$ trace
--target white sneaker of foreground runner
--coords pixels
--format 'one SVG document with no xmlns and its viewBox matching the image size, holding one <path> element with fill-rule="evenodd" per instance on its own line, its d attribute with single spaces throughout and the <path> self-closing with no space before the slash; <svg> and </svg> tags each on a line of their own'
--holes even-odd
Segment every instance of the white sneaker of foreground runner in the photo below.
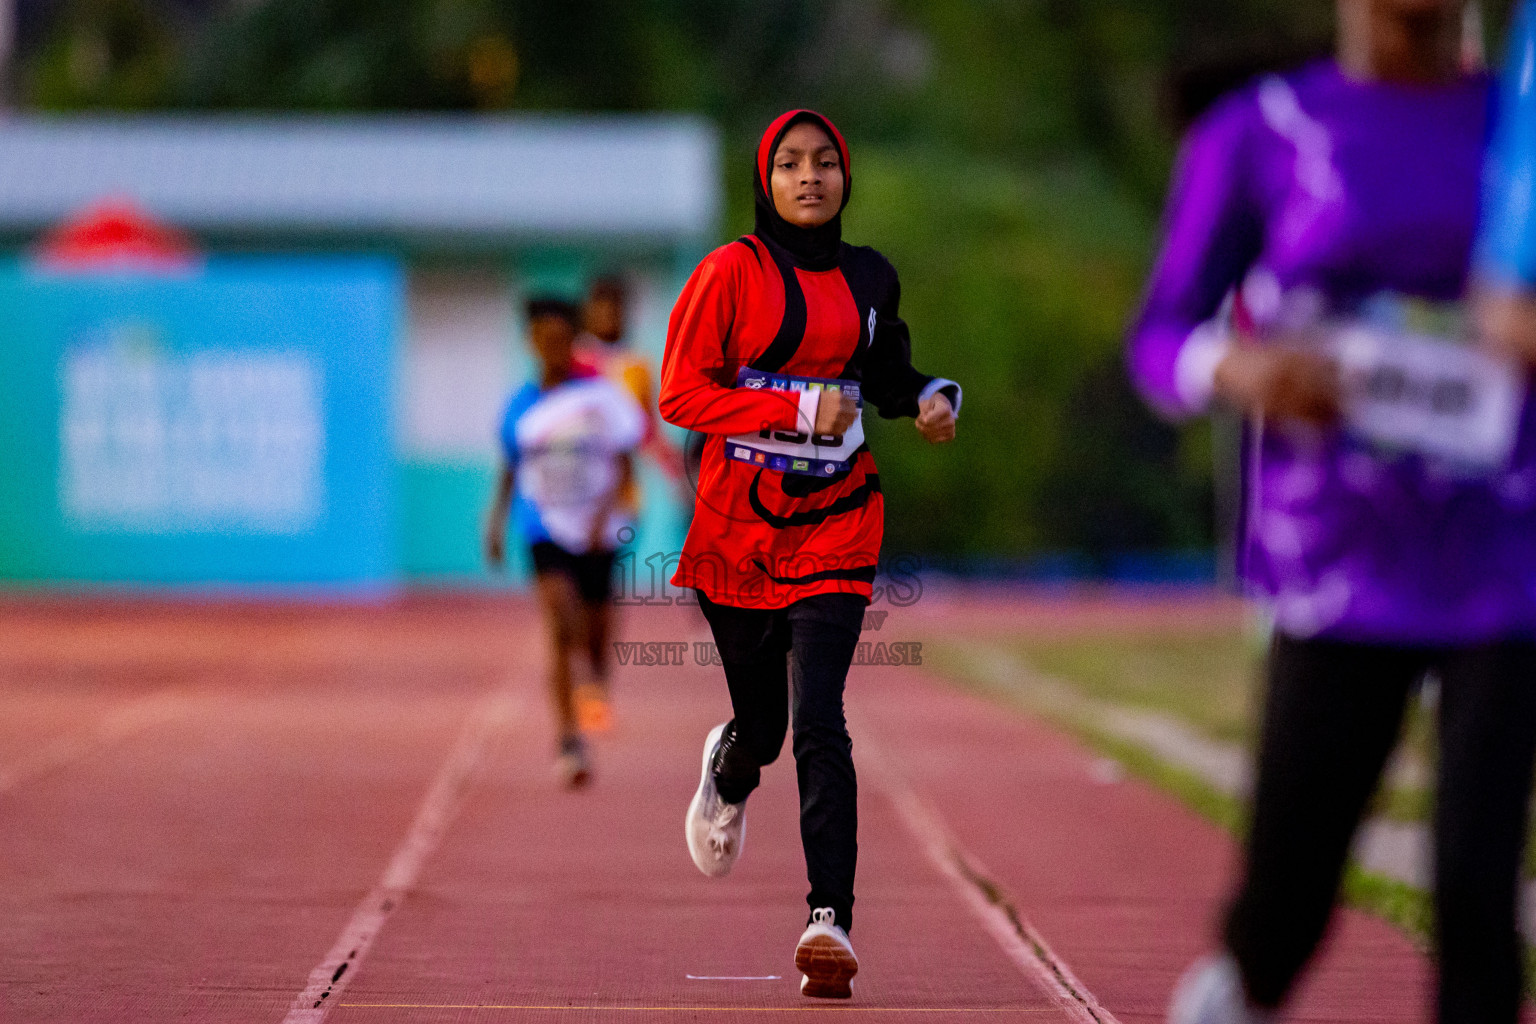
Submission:
<svg viewBox="0 0 1536 1024">
<path fill-rule="evenodd" d="M 802 972 L 801 994 L 809 997 L 846 999 L 851 997 L 851 981 L 858 969 L 858 962 L 845 929 L 835 924 L 835 911 L 830 908 L 818 908 L 812 912 L 812 920 L 803 933 L 796 948 L 795 967 Z"/>
<path fill-rule="evenodd" d="M 1175 988 L 1167 1018 L 1168 1024 L 1271 1024 L 1279 1018 L 1275 1012 L 1252 1007 L 1246 1000 L 1239 970 L 1235 961 L 1229 955 L 1212 955 L 1196 961 L 1183 975 Z"/>
<path fill-rule="evenodd" d="M 745 832 L 745 802 L 733 804 L 723 802 L 720 798 L 713 778 L 712 765 L 726 726 L 725 722 L 711 730 L 704 745 L 701 781 L 688 809 L 685 822 L 686 837 L 691 857 L 701 872 L 710 877 L 722 877 L 728 874 L 742 850 Z"/>
</svg>

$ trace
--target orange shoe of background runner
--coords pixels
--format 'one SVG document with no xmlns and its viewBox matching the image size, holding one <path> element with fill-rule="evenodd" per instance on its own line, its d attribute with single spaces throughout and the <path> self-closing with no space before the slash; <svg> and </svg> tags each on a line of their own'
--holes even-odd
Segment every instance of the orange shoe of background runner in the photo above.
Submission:
<svg viewBox="0 0 1536 1024">
<path fill-rule="evenodd" d="M 606 734 L 613 729 L 613 717 L 611 705 L 605 687 L 594 683 L 585 683 L 577 686 L 573 695 L 578 728 L 584 733 Z"/>
</svg>

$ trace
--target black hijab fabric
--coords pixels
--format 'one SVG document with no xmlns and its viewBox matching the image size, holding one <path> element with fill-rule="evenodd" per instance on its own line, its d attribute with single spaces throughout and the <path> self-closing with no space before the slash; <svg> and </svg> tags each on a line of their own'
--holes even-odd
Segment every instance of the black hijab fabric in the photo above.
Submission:
<svg viewBox="0 0 1536 1024">
<path fill-rule="evenodd" d="M 851 189 L 851 177 L 846 143 L 830 120 L 811 110 L 795 110 L 780 116 L 769 127 L 759 145 L 754 177 L 755 205 L 755 235 L 784 249 L 797 265 L 807 270 L 818 271 L 830 270 L 837 266 L 841 249 L 841 211 L 846 207 Z M 776 210 L 768 184 L 771 179 L 773 157 L 784 137 L 792 127 L 803 122 L 813 124 L 825 131 L 839 151 L 843 167 L 844 189 L 841 207 L 831 220 L 816 228 L 801 228 L 786 221 Z"/>
</svg>

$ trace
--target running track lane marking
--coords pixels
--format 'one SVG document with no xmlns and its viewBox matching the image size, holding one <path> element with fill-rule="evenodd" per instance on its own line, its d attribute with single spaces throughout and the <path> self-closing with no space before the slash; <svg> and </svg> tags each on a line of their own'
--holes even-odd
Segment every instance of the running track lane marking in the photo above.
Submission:
<svg viewBox="0 0 1536 1024">
<path fill-rule="evenodd" d="M 0 794 L 4 794 L 24 783 L 84 758 L 152 726 L 168 721 L 185 713 L 187 704 L 184 694 L 176 690 L 163 690 L 130 701 L 103 716 L 92 729 L 58 737 L 31 755 L 8 767 L 0 767 Z"/>
<path fill-rule="evenodd" d="M 806 1006 L 771 1007 L 709 1006 L 580 1005 L 576 1004 L 548 1005 L 482 1004 L 361 1003 L 338 1003 L 344 1008 L 373 1009 L 430 1009 L 548 1011 L 672 1012 L 681 1013 L 720 1012 L 775 1013 L 881 1013 L 888 1014 L 907 1013 L 914 1014 L 937 1013 L 962 1014 L 1038 1014 L 1055 1012 L 1055 1008 L 965 1008 L 935 1007 L 917 1008 L 852 1006 L 848 1007 Z"/>
<path fill-rule="evenodd" d="M 320 1024 L 353 977 L 390 915 L 402 904 L 423 866 L 450 827 L 461 806 L 468 787 L 492 734 L 509 718 L 519 703 L 510 680 L 481 701 L 466 720 L 454 745 L 418 809 L 416 817 L 374 889 L 363 899 L 326 957 L 311 971 L 306 988 L 297 996 L 281 1024 Z"/>
<path fill-rule="evenodd" d="M 858 721 L 864 763 L 873 768 L 873 781 L 897 812 L 898 817 L 931 864 L 951 886 L 969 910 L 1000 946 L 1005 955 L 1041 988 L 1076 1024 L 1120 1024 L 1116 1017 L 1104 1008 L 1039 934 L 974 857 L 955 838 L 937 811 L 919 796 L 872 739 L 867 722 Z"/>
</svg>

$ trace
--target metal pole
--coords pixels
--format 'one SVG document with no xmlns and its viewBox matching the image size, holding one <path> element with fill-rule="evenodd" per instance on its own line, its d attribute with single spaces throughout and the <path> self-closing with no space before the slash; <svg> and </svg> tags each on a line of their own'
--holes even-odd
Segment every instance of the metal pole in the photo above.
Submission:
<svg viewBox="0 0 1536 1024">
<path fill-rule="evenodd" d="M 1461 58 L 1463 69 L 1468 72 L 1486 71 L 1487 65 L 1486 38 L 1481 0 L 1472 0 L 1463 8 L 1462 29 Z"/>
<path fill-rule="evenodd" d="M 17 0 L 0 0 L 0 112 L 10 108 L 12 104 L 12 86 L 13 64 L 16 42 L 16 31 Z"/>
</svg>

